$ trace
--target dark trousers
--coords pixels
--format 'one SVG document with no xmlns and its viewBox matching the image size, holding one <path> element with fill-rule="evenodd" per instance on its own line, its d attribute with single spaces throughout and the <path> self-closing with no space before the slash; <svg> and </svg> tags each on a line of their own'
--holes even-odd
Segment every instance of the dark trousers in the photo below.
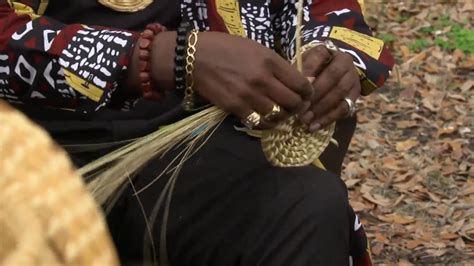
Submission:
<svg viewBox="0 0 474 266">
<path fill-rule="evenodd" d="M 231 122 L 223 124 L 206 145 L 185 164 L 178 179 L 171 203 L 167 234 L 168 252 L 171 265 L 273 265 L 345 265 L 349 263 L 350 239 L 350 209 L 345 185 L 337 175 L 324 171 L 313 166 L 293 168 L 277 168 L 270 165 L 264 157 L 258 140 L 235 131 Z M 123 262 L 140 262 L 149 258 L 143 258 L 143 244 L 146 233 L 146 225 L 136 197 L 129 189 L 109 217 L 110 227 Z M 154 161 L 135 179 L 135 185 L 138 189 L 150 183 L 169 161 L 169 157 Z M 156 203 L 167 179 L 163 179 L 139 195 L 145 211 L 149 215 Z M 160 243 L 160 230 L 162 219 L 161 214 L 154 224 L 153 238 L 155 243 Z"/>
<path fill-rule="evenodd" d="M 335 138 L 340 142 L 337 148 L 332 143 L 321 159 L 329 171 L 324 171 L 313 166 L 293 168 L 276 168 L 271 166 L 264 157 L 258 140 L 235 131 L 230 118 L 220 128 L 203 148 L 185 163 L 176 185 L 171 203 L 166 235 L 167 253 L 171 265 L 345 265 L 349 263 L 349 255 L 359 258 L 366 256 L 366 238 L 360 229 L 354 234 L 355 216 L 348 203 L 346 187 L 339 177 L 343 160 L 355 127 L 355 118 L 338 122 Z M 102 113 L 87 119 L 76 119 L 66 116 L 60 120 L 55 112 L 52 119 L 37 119 L 61 144 L 113 141 L 142 136 L 182 115 L 179 111 L 155 117 L 156 108 L 139 106 L 136 111 L 125 115 L 116 112 Z M 108 223 L 123 263 L 128 264 L 152 263 L 153 259 L 148 246 L 143 243 L 148 232 L 144 217 L 149 218 L 169 177 L 165 177 L 138 196 L 144 208 L 145 216 L 132 189 L 128 187 L 108 216 Z M 163 158 L 152 161 L 134 180 L 135 188 L 139 189 L 151 182 L 164 168 L 178 151 L 174 151 Z M 107 150 L 84 151 L 72 150 L 67 146 L 75 163 L 79 166 L 107 152 Z M 156 220 L 152 222 L 152 236 L 156 252 L 160 251 L 160 239 L 164 212 L 160 212 Z"/>
</svg>

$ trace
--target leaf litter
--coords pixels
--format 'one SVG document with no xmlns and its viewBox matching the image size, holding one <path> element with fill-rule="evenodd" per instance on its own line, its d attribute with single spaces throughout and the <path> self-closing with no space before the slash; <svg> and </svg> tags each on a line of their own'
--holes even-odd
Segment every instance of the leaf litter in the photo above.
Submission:
<svg viewBox="0 0 474 266">
<path fill-rule="evenodd" d="M 420 264 L 474 264 L 474 76 L 473 31 L 474 1 L 384 1 L 366 0 L 367 22 L 373 29 L 376 36 L 385 40 L 396 58 L 397 63 L 390 79 L 382 89 L 361 101 L 358 116 L 359 124 L 350 149 L 343 178 L 348 186 L 351 203 L 363 221 L 371 243 L 375 263 L 396 263 L 401 265 Z"/>
</svg>

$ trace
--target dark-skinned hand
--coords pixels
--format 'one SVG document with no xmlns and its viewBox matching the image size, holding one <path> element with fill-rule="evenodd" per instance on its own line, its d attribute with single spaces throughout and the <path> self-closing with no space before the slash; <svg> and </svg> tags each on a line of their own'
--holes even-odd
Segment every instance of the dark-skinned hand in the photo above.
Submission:
<svg viewBox="0 0 474 266">
<path fill-rule="evenodd" d="M 360 95 L 361 89 L 360 80 L 357 71 L 354 66 L 352 57 L 348 54 L 338 51 L 332 51 L 328 49 L 323 45 L 319 45 L 305 53 L 303 56 L 304 75 L 307 76 L 313 85 L 314 91 L 312 95 L 311 106 L 309 110 L 299 116 L 302 123 L 307 124 L 311 132 L 321 129 L 338 120 L 346 117 L 350 115 L 349 106 L 344 100 L 346 97 L 355 102 Z"/>
<path fill-rule="evenodd" d="M 231 113 L 243 120 L 254 111 L 263 116 L 271 112 L 274 104 L 279 105 L 283 111 L 274 122 L 282 121 L 290 115 L 300 111 L 306 100 L 308 107 L 311 98 L 312 88 L 308 80 L 285 60 L 273 51 L 251 40 L 222 33 L 201 33 L 198 47 L 195 75 L 195 90 L 203 97 L 222 109 Z"/>
<path fill-rule="evenodd" d="M 204 32 L 199 34 L 194 74 L 195 85 L 194 90 L 202 97 L 225 111 L 233 114 L 244 121 L 253 112 L 259 113 L 263 117 L 272 111 L 274 104 L 280 105 L 282 112 L 274 121 L 263 121 L 263 127 L 270 127 L 285 119 L 291 114 L 297 114 L 303 107 L 309 108 L 313 90 L 311 84 L 304 75 L 300 73 L 289 63 L 273 51 L 251 40 L 218 32 Z M 166 32 L 157 36 L 153 44 L 156 48 L 152 55 L 152 77 L 159 86 L 164 89 L 173 87 L 174 52 L 176 33 L 172 32 Z"/>
</svg>

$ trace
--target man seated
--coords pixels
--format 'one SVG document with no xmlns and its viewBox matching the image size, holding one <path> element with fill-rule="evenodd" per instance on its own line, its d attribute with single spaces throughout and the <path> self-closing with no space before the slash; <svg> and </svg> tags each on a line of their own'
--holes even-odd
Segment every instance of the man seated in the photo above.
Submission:
<svg viewBox="0 0 474 266">
<path fill-rule="evenodd" d="M 381 41 L 373 38 L 356 0 L 332 0 L 304 1 L 302 40 L 304 46 L 331 40 L 339 49 L 329 49 L 323 45 L 316 45 L 303 54 L 303 74 L 288 62 L 297 54 L 295 43 L 297 4 L 295 0 L 202 0 L 198 1 L 106 0 L 28 0 L 0 0 L 0 97 L 14 104 L 47 129 L 59 144 L 84 144 L 110 142 L 140 137 L 191 114 L 182 108 L 182 101 L 189 107 L 196 96 L 232 114 L 219 128 L 205 146 L 184 165 L 172 199 L 167 232 L 160 232 L 161 212 L 153 225 L 152 241 L 148 239 L 147 227 L 143 215 L 149 218 L 168 177 L 163 178 L 140 195 L 143 211 L 130 186 L 125 190 L 108 217 L 109 225 L 122 262 L 127 263 L 151 262 L 156 259 L 174 265 L 343 265 L 350 262 L 370 264 L 364 232 L 348 203 L 346 187 L 339 177 L 341 165 L 356 124 L 354 109 L 356 100 L 380 87 L 388 76 L 393 60 Z M 316 131 L 332 123 L 337 122 L 336 137 L 339 147 L 331 146 L 320 159 L 328 170 L 313 167 L 275 168 L 266 161 L 258 140 L 234 130 L 234 125 L 240 123 L 253 128 L 269 128 L 295 114 L 310 131 Z M 172 153 L 152 162 L 134 178 L 134 187 L 141 188 L 150 183 L 174 157 Z M 89 150 L 69 149 L 70 156 L 79 167 L 107 153 L 108 149 Z M 143 239 L 157 244 L 165 238 L 168 251 L 154 256 L 149 253 Z"/>
</svg>

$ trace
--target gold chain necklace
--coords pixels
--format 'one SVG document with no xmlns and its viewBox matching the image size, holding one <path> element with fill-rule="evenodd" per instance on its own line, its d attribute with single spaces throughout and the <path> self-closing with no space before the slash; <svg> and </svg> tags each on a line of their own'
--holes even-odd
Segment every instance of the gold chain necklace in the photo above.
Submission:
<svg viewBox="0 0 474 266">
<path fill-rule="evenodd" d="M 136 12 L 144 9 L 150 5 L 153 1 L 154 0 L 98 0 L 99 3 L 103 5 L 116 11 L 123 12 Z"/>
</svg>

